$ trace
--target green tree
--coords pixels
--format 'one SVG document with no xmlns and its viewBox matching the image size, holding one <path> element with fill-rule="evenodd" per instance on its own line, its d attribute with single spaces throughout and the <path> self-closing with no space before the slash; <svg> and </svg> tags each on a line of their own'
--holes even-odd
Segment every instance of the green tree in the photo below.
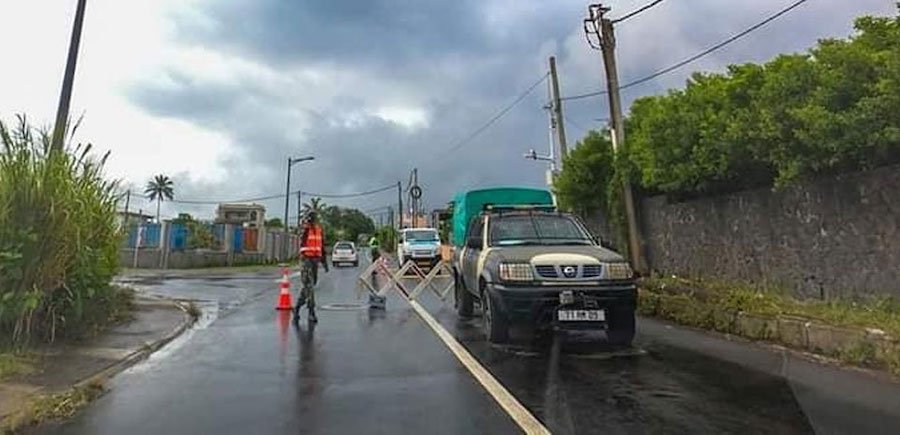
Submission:
<svg viewBox="0 0 900 435">
<path fill-rule="evenodd" d="M 823 40 L 806 54 L 781 55 L 763 65 L 749 64 L 730 66 L 724 74 L 694 74 L 683 90 L 674 90 L 665 95 L 640 98 L 632 104 L 627 122 L 627 139 L 624 148 L 634 170 L 629 176 L 634 184 L 649 192 L 661 192 L 678 196 L 706 195 L 768 185 L 780 186 L 810 176 L 859 170 L 900 162 L 900 17 L 861 17 L 855 21 L 856 33 L 849 38 Z"/>
<path fill-rule="evenodd" d="M 283 228 L 284 226 L 280 218 L 274 217 L 276 218 L 271 218 L 266 220 L 264 224 L 265 227 L 270 228 Z"/>
<path fill-rule="evenodd" d="M 613 175 L 613 154 L 611 142 L 607 136 L 595 131 L 590 131 L 563 160 L 563 169 L 554 182 L 554 188 L 562 208 L 574 211 L 584 216 L 606 208 L 607 204 L 606 187 Z"/>
<path fill-rule="evenodd" d="M 171 179 L 165 175 L 161 174 L 157 175 L 147 183 L 144 193 L 146 194 L 151 201 L 157 201 L 156 223 L 160 223 L 160 210 L 161 202 L 165 200 L 170 200 L 174 199 L 174 185 Z"/>
<path fill-rule="evenodd" d="M 359 210 L 351 208 L 345 208 L 334 206 L 327 206 L 322 209 L 320 213 L 321 218 L 326 234 L 326 238 L 330 241 L 343 240 L 356 241 L 360 234 L 372 234 L 375 230 L 374 222 L 367 216 Z"/>
</svg>

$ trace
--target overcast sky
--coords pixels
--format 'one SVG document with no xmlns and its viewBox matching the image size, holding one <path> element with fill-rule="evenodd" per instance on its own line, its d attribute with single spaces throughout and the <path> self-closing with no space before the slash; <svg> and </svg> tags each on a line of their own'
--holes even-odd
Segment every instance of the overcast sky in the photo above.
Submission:
<svg viewBox="0 0 900 435">
<path fill-rule="evenodd" d="M 177 200 L 224 200 L 277 194 L 285 188 L 285 161 L 288 156 L 314 155 L 317 160 L 295 166 L 292 189 L 331 193 L 363 191 L 407 179 L 410 169 L 417 166 L 429 207 L 445 204 L 457 190 L 476 186 L 544 184 L 545 165 L 521 157 L 530 148 L 547 151 L 546 86 L 542 86 L 490 128 L 455 152 L 447 151 L 545 74 L 548 55 L 557 55 L 563 95 L 599 90 L 603 77 L 598 53 L 589 49 L 581 29 L 587 3 L 581 0 L 338 1 L 334 0 L 89 0 L 71 113 L 86 116 L 77 139 L 112 152 L 108 172 L 128 185 L 142 187 L 153 174 L 164 173 L 174 178 Z M 38 125 L 51 125 L 54 116 L 76 0 L 5 0 L 1 28 L 3 66 L 0 70 L 0 120 L 9 121 L 22 112 Z M 669 0 L 617 27 L 620 78 L 627 81 L 677 62 L 764 18 L 794 0 Z M 848 36 L 853 18 L 863 14 L 894 15 L 894 0 L 813 0 L 738 42 L 675 73 L 625 92 L 626 101 L 682 85 L 692 70 L 720 71 L 729 63 L 766 60 L 779 53 L 803 51 L 820 38 Z M 575 143 L 590 128 L 600 127 L 608 115 L 605 97 L 573 101 L 565 105 L 569 143 Z M 326 202 L 368 209 L 396 202 L 396 195 L 389 192 L 361 199 Z M 185 211 L 209 218 L 215 206 L 164 205 L 165 216 Z M 613 18 L 644 4 L 646 0 L 609 1 Z M 282 216 L 283 198 L 263 202 L 274 216 Z M 139 200 L 138 207 L 153 208 Z"/>
</svg>

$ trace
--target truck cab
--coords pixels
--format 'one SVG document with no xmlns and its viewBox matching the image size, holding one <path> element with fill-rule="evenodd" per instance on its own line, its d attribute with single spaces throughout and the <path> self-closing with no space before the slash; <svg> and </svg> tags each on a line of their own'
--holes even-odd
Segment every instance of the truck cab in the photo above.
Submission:
<svg viewBox="0 0 900 435">
<path fill-rule="evenodd" d="M 616 345 L 630 345 L 635 333 L 636 286 L 631 268 L 622 256 L 600 245 L 576 216 L 556 210 L 552 204 L 509 204 L 501 205 L 472 200 L 460 207 L 473 215 L 461 234 L 453 233 L 456 246 L 453 262 L 456 310 L 461 317 L 472 316 L 476 302 L 481 307 L 484 331 L 490 342 L 501 343 L 507 341 L 512 326 L 523 326 L 533 331 L 548 329 L 585 329 L 604 330 L 609 342 Z M 473 209 L 479 202 L 482 210 L 476 214 Z"/>
</svg>

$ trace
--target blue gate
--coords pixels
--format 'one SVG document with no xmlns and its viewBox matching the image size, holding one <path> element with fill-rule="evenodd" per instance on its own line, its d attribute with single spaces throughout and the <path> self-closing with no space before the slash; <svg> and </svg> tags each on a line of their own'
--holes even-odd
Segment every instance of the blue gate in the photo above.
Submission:
<svg viewBox="0 0 900 435">
<path fill-rule="evenodd" d="M 189 232 L 187 228 L 184 224 L 172 224 L 170 229 L 171 233 L 170 240 L 170 248 L 173 250 L 185 250 L 187 247 L 187 243 Z"/>
<path fill-rule="evenodd" d="M 235 227 L 233 233 L 233 237 L 232 244 L 233 252 L 238 253 L 242 252 L 243 242 L 243 227 Z"/>
</svg>

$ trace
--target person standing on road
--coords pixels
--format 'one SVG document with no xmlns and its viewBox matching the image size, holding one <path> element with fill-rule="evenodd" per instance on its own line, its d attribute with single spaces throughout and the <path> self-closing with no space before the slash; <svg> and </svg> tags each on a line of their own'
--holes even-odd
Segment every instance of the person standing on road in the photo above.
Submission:
<svg viewBox="0 0 900 435">
<path fill-rule="evenodd" d="M 373 236 L 369 242 L 371 259 L 373 263 L 379 259 L 380 255 L 380 250 L 379 252 L 380 245 L 379 241 L 377 237 Z"/>
<path fill-rule="evenodd" d="M 314 287 L 317 283 L 317 272 L 320 263 L 324 267 L 325 273 L 329 271 L 324 248 L 325 244 L 323 227 L 318 223 L 317 212 L 311 211 L 305 216 L 300 243 L 299 258 L 301 265 L 301 292 L 293 313 L 293 318 L 295 322 L 299 321 L 301 307 L 306 304 L 308 308 L 309 321 L 314 323 L 318 320 L 315 311 L 315 300 Z"/>
</svg>

